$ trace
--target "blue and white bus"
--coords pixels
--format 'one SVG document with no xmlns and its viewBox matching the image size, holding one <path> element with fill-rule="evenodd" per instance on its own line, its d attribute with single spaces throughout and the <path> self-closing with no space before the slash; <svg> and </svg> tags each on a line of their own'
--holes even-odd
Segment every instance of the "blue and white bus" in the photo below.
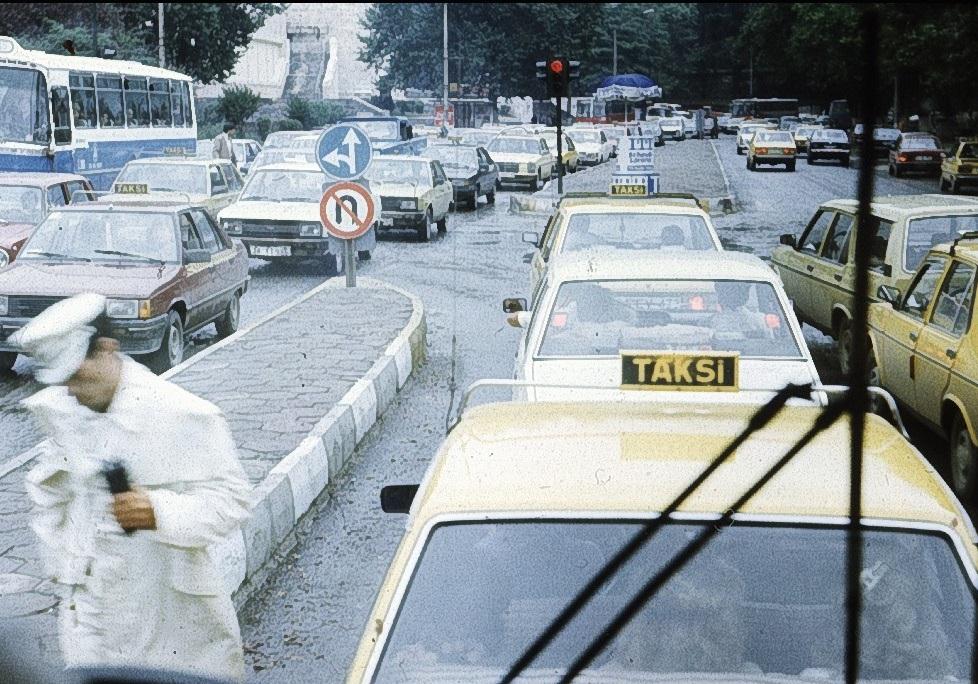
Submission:
<svg viewBox="0 0 978 684">
<path fill-rule="evenodd" d="M 132 159 L 163 154 L 181 147 L 188 155 L 196 152 L 196 125 L 191 79 L 183 74 L 133 62 L 67 55 L 55 55 L 23 49 L 13 38 L 0 36 L 0 171 L 38 171 L 78 173 L 87 177 L 97 190 L 108 189 L 123 166 Z"/>
</svg>

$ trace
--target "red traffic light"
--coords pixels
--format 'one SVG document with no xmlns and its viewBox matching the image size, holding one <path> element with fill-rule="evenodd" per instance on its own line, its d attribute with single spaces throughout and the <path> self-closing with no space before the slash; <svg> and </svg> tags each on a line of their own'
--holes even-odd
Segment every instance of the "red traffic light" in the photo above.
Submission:
<svg viewBox="0 0 978 684">
<path fill-rule="evenodd" d="M 552 60 L 549 65 L 550 71 L 556 74 L 562 73 L 564 68 L 563 62 L 560 60 Z"/>
</svg>

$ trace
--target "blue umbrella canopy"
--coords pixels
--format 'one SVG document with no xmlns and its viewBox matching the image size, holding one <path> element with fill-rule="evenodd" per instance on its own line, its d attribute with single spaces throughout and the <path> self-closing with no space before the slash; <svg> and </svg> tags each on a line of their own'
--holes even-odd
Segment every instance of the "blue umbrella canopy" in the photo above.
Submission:
<svg viewBox="0 0 978 684">
<path fill-rule="evenodd" d="M 642 100 L 648 97 L 658 97 L 662 95 L 662 90 L 653 80 L 643 74 L 621 74 L 605 77 L 596 92 L 597 99 L 608 100 L 622 100 L 633 101 Z"/>
<path fill-rule="evenodd" d="M 657 85 L 653 80 L 646 76 L 641 74 L 618 74 L 620 75 L 609 76 L 603 79 L 599 87 L 604 88 L 615 86 L 638 88 L 642 89 L 656 87 Z"/>
</svg>

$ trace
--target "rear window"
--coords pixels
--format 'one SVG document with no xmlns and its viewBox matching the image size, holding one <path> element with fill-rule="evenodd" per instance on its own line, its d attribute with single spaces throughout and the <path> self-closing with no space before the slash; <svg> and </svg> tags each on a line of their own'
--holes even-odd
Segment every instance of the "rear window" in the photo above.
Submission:
<svg viewBox="0 0 978 684">
<path fill-rule="evenodd" d="M 905 258 L 905 270 L 910 271 L 915 271 L 933 246 L 944 243 L 948 243 L 960 237 L 962 233 L 978 231 L 978 213 L 969 215 L 956 215 L 938 216 L 915 219 L 909 221 L 907 233 L 907 242 Z"/>
<path fill-rule="evenodd" d="M 685 215 L 634 213 L 596 213 L 592 214 L 575 214 L 571 216 L 567 225 L 562 251 L 587 251 L 593 249 L 616 249 L 670 251 L 693 250 L 716 250 L 707 225 L 702 217 Z"/>
<path fill-rule="evenodd" d="M 939 150 L 940 147 L 936 139 L 928 137 L 911 137 L 909 138 L 904 138 L 901 143 L 901 148 L 905 150 Z"/>
</svg>

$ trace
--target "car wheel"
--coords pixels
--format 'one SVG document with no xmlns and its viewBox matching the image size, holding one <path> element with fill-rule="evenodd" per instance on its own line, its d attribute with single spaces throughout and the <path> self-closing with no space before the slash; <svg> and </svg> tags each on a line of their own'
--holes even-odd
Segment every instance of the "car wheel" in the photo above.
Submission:
<svg viewBox="0 0 978 684">
<path fill-rule="evenodd" d="M 489 205 L 494 204 L 496 199 L 495 194 L 495 190 L 491 190 L 486 194 L 487 202 Z"/>
<path fill-rule="evenodd" d="M 958 412 L 954 417 L 949 435 L 950 459 L 952 485 L 958 497 L 967 503 L 971 503 L 978 492 L 978 451 L 972 441 L 963 417 Z"/>
<path fill-rule="evenodd" d="M 240 293 L 235 292 L 232 296 L 227 305 L 224 314 L 215 323 L 219 338 L 224 338 L 229 336 L 238 330 L 240 319 Z M 334 255 L 333 259 L 334 265 L 336 262 L 336 258 Z"/>
<path fill-rule="evenodd" d="M 540 189 L 540 183 L 541 179 L 539 173 L 534 177 L 530 187 L 531 191 L 535 192 Z"/>
<path fill-rule="evenodd" d="M 499 180 L 498 179 L 495 183 L 495 187 L 497 190 L 501 189 L 502 185 L 501 181 Z"/>
<path fill-rule="evenodd" d="M 184 355 L 184 342 L 183 323 L 179 314 L 172 310 L 168 314 L 166 326 L 160 349 L 148 356 L 147 364 L 155 373 L 162 373 L 181 363 Z"/>
<path fill-rule="evenodd" d="M 796 161 L 793 160 L 789 162 L 786 162 L 786 170 L 789 172 L 794 172 L 796 168 Z"/>
<path fill-rule="evenodd" d="M 447 215 L 441 218 L 437 223 L 437 231 L 440 233 L 447 233 Z"/>
<path fill-rule="evenodd" d="M 737 146 L 736 151 L 737 155 L 743 155 L 744 153 L 744 152 L 741 147 Z"/>
<path fill-rule="evenodd" d="M 369 261 L 372 256 L 370 250 L 357 250 L 357 256 L 359 261 Z"/>
<path fill-rule="evenodd" d="M 881 382 L 878 364 L 876 360 L 874 351 L 870 350 L 868 358 L 867 376 L 869 385 L 875 387 L 882 387 Z M 869 398 L 869 407 L 870 412 L 889 418 L 889 410 L 887 405 L 879 396 L 874 393 L 870 393 Z"/>
<path fill-rule="evenodd" d="M 18 356 L 17 352 L 0 352 L 0 375 L 12 373 L 11 372 Z"/>
<path fill-rule="evenodd" d="M 427 242 L 431 239 L 433 219 L 430 208 L 425 214 L 424 222 L 418 228 L 418 236 L 420 241 Z"/>
<path fill-rule="evenodd" d="M 852 349 L 852 334 L 851 324 L 847 317 L 843 317 L 838 325 L 836 332 L 837 350 L 840 370 L 843 375 L 848 376 L 851 370 L 850 357 Z"/>
<path fill-rule="evenodd" d="M 814 160 L 810 154 L 806 157 L 806 162 L 808 165 L 812 165 L 814 161 Z"/>
<path fill-rule="evenodd" d="M 896 176 L 897 174 L 894 166 L 892 164 L 888 166 L 888 174 L 891 176 Z"/>
<path fill-rule="evenodd" d="M 851 164 L 851 158 L 847 156 L 847 157 L 842 160 L 841 162 L 842 166 L 846 168 L 850 168 Z"/>
</svg>

